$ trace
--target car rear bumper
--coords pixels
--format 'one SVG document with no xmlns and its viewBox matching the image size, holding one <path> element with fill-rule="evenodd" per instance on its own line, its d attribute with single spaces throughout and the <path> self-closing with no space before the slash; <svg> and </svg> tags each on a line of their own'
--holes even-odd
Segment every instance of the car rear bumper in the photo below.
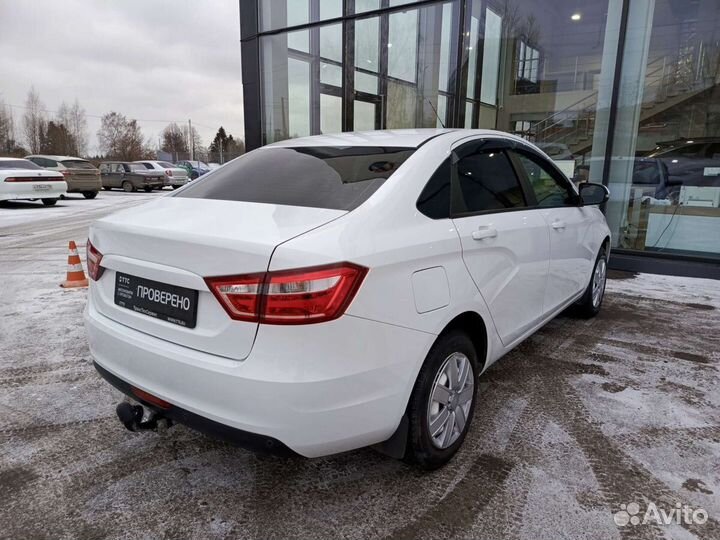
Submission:
<svg viewBox="0 0 720 540">
<path fill-rule="evenodd" d="M 67 192 L 71 192 L 100 191 L 102 188 L 102 184 L 100 178 L 80 178 L 66 177 L 66 181 L 68 186 Z"/>
<path fill-rule="evenodd" d="M 298 455 L 279 441 L 270 437 L 249 433 L 208 419 L 176 406 L 162 410 L 147 402 L 135 395 L 130 384 L 117 377 L 95 362 L 93 365 L 101 376 L 114 387 L 134 400 L 159 413 L 165 417 L 215 438 L 225 440 L 254 451 L 270 453 L 286 457 Z"/>
<path fill-rule="evenodd" d="M 170 178 L 166 180 L 164 185 L 169 186 L 181 186 L 185 185 L 188 181 L 187 177 L 183 178 L 174 178 L 170 179 Z"/>
<path fill-rule="evenodd" d="M 5 183 L 4 181 L 0 187 L 0 200 L 16 200 L 39 199 L 57 199 L 67 191 L 67 184 L 63 181 L 48 182 L 46 183 L 40 180 L 37 182 L 29 182 Z M 37 190 L 32 185 L 40 185 L 49 186 L 49 189 Z"/>
<path fill-rule="evenodd" d="M 422 361 L 435 335 L 346 315 L 328 323 L 298 326 L 260 325 L 251 355 L 242 361 L 232 360 L 174 344 L 119 324 L 99 313 L 89 301 L 85 316 L 91 352 L 100 369 L 122 385 L 131 385 L 171 403 L 178 411 L 177 421 L 215 436 L 232 440 L 251 449 L 260 448 L 253 441 L 261 441 L 263 446 L 274 446 L 284 453 L 284 448 L 306 457 L 318 457 L 374 444 L 388 439 L 397 429 Z"/>
</svg>

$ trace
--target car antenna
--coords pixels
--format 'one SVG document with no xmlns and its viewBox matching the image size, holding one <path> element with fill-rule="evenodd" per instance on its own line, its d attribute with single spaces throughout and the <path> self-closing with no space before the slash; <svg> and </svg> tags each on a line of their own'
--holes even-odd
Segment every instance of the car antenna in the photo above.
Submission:
<svg viewBox="0 0 720 540">
<path fill-rule="evenodd" d="M 445 128 L 445 126 L 436 109 L 433 105 L 430 99 L 427 99 L 427 101 L 433 110 L 435 114 L 443 129 Z"/>
</svg>

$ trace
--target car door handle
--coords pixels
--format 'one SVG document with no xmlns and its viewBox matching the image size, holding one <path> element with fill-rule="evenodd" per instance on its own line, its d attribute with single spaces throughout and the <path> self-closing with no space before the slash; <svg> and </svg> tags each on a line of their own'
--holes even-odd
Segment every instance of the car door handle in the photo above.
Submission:
<svg viewBox="0 0 720 540">
<path fill-rule="evenodd" d="M 551 225 L 553 229 L 560 230 L 562 230 L 566 228 L 566 224 L 564 221 L 560 220 L 554 220 Z"/>
<path fill-rule="evenodd" d="M 497 237 L 497 230 L 492 227 L 481 227 L 477 230 L 472 232 L 472 238 L 475 240 L 481 240 L 487 238 L 492 238 Z"/>
</svg>

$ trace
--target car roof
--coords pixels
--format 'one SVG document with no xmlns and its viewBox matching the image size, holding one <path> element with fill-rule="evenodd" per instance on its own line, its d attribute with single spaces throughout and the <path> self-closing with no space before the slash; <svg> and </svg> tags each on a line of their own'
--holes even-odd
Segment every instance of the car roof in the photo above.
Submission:
<svg viewBox="0 0 720 540">
<path fill-rule="evenodd" d="M 318 135 L 286 140 L 266 145 L 271 147 L 324 146 L 385 146 L 417 148 L 432 138 L 444 135 L 452 136 L 453 142 L 471 136 L 488 136 L 510 138 L 525 142 L 522 138 L 508 133 L 494 130 L 480 129 L 422 128 L 420 129 L 407 129 L 348 132 L 334 134 Z"/>
<path fill-rule="evenodd" d="M 0 161 L 13 161 L 22 160 L 26 160 L 25 158 L 7 157 L 0 157 Z"/>
<path fill-rule="evenodd" d="M 52 159 L 56 161 L 74 160 L 87 161 L 86 159 L 78 157 L 70 156 L 55 155 L 35 154 L 26 156 L 26 158 L 35 157 L 45 158 Z"/>
</svg>

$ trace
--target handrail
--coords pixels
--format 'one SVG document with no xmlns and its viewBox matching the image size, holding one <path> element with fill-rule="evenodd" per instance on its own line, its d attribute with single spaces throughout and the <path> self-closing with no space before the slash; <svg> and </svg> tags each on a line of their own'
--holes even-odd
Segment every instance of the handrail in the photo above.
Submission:
<svg viewBox="0 0 720 540">
<path fill-rule="evenodd" d="M 599 90 L 595 90 L 590 94 L 566 107 L 560 111 L 558 111 L 542 119 L 535 124 L 536 127 L 545 123 L 556 116 L 564 114 L 581 103 L 593 97 L 597 96 Z M 648 67 L 661 60 L 665 60 L 666 56 L 661 56 L 656 58 L 647 64 Z M 664 61 L 663 65 L 658 69 L 646 74 L 646 78 L 666 68 Z M 542 129 L 543 131 L 555 125 L 560 122 L 556 122 Z"/>
</svg>

